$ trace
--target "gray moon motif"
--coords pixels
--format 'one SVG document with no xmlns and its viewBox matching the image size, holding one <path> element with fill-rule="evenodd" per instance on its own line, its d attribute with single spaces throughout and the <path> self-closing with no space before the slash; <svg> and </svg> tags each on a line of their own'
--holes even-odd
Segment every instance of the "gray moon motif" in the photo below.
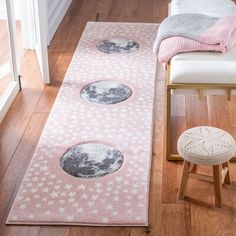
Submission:
<svg viewBox="0 0 236 236">
<path fill-rule="evenodd" d="M 86 143 L 84 144 L 76 145 L 70 148 L 62 157 L 60 161 L 60 165 L 63 170 L 70 175 L 80 178 L 88 178 L 101 177 L 106 175 L 111 174 L 119 170 L 123 163 L 124 158 L 121 152 L 117 150 L 112 147 L 102 144 L 98 143 Z"/>
<path fill-rule="evenodd" d="M 110 39 L 106 40 L 103 40 L 101 41 L 96 45 L 97 49 L 104 53 L 110 54 L 114 54 L 127 53 L 133 52 L 139 49 L 140 47 L 140 45 L 136 42 L 132 40 L 126 39 Z"/>
<path fill-rule="evenodd" d="M 82 89 L 80 93 L 82 98 L 91 102 L 103 104 L 115 104 L 123 101 L 129 98 L 132 94 L 132 90 L 127 86 L 114 81 L 110 81 L 106 80 L 107 81 L 99 81 L 89 84 Z"/>
</svg>

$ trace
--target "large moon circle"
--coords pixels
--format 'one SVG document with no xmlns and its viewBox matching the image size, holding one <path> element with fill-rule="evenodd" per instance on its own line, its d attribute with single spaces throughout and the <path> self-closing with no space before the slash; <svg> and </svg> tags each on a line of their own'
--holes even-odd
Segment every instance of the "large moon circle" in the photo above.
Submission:
<svg viewBox="0 0 236 236">
<path fill-rule="evenodd" d="M 91 102 L 103 104 L 115 104 L 123 101 L 129 98 L 132 94 L 132 90 L 127 86 L 114 81 L 104 80 L 106 81 L 99 81 L 86 85 L 81 91 L 81 97 Z"/>
<path fill-rule="evenodd" d="M 114 39 L 108 39 L 100 41 L 96 46 L 98 50 L 99 50 L 104 53 L 111 54 L 115 54 L 128 53 L 133 52 L 139 49 L 140 45 L 136 42 L 132 40 L 126 39 L 120 39 L 116 38 Z"/>
<path fill-rule="evenodd" d="M 88 178 L 101 177 L 106 175 L 111 174 L 119 170 L 123 163 L 124 158 L 121 152 L 117 150 L 110 146 L 99 143 L 86 143 L 84 144 L 76 145 L 70 148 L 62 157 L 60 161 L 60 165 L 63 170 L 70 175 L 80 178 Z"/>
</svg>

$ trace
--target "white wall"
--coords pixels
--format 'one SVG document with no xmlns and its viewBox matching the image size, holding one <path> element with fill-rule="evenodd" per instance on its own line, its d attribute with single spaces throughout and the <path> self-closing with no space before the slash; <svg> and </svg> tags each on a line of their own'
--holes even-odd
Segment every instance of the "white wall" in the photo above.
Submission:
<svg viewBox="0 0 236 236">
<path fill-rule="evenodd" d="M 30 6 L 32 5 L 33 0 L 12 0 L 14 1 L 15 11 L 15 16 L 16 20 L 21 20 L 23 33 L 24 43 L 24 47 L 29 49 L 33 49 L 34 48 L 33 43 L 32 41 L 34 37 L 32 34 L 34 34 L 32 26 L 34 20 L 31 19 L 32 15 Z M 66 13 L 72 1 L 73 0 L 46 0 L 47 4 L 47 10 L 46 8 L 48 19 L 47 18 L 48 31 L 48 43 L 49 45 L 58 27 Z M 6 19 L 6 12 L 5 1 L 7 0 L 0 0 L 0 19 Z M 23 11 L 24 15 L 22 13 Z M 28 11 L 30 12 L 25 12 Z"/>
<path fill-rule="evenodd" d="M 58 27 L 66 13 L 72 1 L 73 0 L 49 0 L 47 1 L 48 5 L 48 42 L 50 42 Z"/>
<path fill-rule="evenodd" d="M 15 12 L 14 10 L 16 20 L 20 20 L 21 18 L 21 8 L 20 1 L 23 1 L 21 0 L 13 0 L 14 6 L 14 8 Z M 7 19 L 6 12 L 6 6 L 5 1 L 7 0 L 0 0 L 0 19 Z"/>
</svg>

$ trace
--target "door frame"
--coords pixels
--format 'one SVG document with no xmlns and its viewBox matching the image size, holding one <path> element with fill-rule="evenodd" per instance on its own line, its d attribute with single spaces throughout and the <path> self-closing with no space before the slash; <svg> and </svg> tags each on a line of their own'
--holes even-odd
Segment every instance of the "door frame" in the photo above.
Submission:
<svg viewBox="0 0 236 236">
<path fill-rule="evenodd" d="M 20 82 L 19 69 L 19 60 L 17 52 L 16 35 L 16 28 L 14 11 L 13 4 L 13 0 L 6 0 L 5 2 L 6 6 L 7 16 L 8 31 L 10 47 L 10 57 L 11 71 L 13 76 L 12 80 L 5 91 L 3 93 L 0 100 L 0 122 L 2 121 L 14 99 L 21 88 Z"/>
</svg>

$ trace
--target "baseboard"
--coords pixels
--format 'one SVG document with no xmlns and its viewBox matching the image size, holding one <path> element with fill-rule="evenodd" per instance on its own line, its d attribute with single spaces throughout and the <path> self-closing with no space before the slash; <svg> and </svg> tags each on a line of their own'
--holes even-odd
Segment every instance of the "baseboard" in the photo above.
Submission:
<svg viewBox="0 0 236 236">
<path fill-rule="evenodd" d="M 73 0 L 60 0 L 58 4 L 54 5 L 53 8 L 54 8 L 52 12 L 50 12 L 48 22 L 48 29 L 49 27 L 48 36 L 48 42 L 49 44 L 54 35 L 66 13 L 72 1 Z"/>
<path fill-rule="evenodd" d="M 12 81 L 10 85 L 8 87 L 4 92 L 1 98 L 0 103 L 0 124 L 7 112 L 14 100 L 16 96 L 19 91 L 19 86 L 18 82 L 14 81 Z"/>
</svg>

